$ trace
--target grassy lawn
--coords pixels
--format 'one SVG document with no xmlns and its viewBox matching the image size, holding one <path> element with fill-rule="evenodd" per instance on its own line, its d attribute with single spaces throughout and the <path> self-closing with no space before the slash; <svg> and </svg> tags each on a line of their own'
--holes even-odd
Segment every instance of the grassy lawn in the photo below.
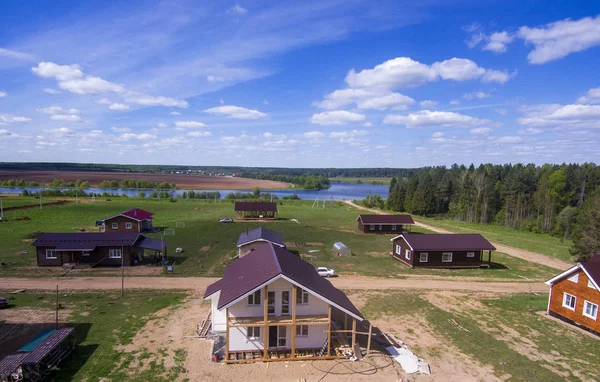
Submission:
<svg viewBox="0 0 600 382">
<path fill-rule="evenodd" d="M 127 361 L 133 358 L 136 352 L 126 352 L 118 347 L 129 344 L 136 333 L 150 319 L 152 314 L 160 310 L 180 303 L 185 296 L 181 294 L 169 294 L 158 291 L 128 292 L 122 299 L 117 293 L 88 293 L 60 295 L 61 313 L 61 325 L 75 327 L 77 343 L 77 348 L 70 358 L 64 362 L 50 380 L 55 381 L 96 381 L 100 380 L 123 381 L 138 380 L 171 381 L 176 379 L 181 370 L 177 365 L 169 368 L 159 362 L 151 365 L 152 378 L 141 377 L 137 379 L 131 377 Z M 41 310 L 54 310 L 55 296 L 51 294 L 20 294 L 10 296 L 11 309 L 32 307 Z M 70 312 L 69 318 L 64 319 L 66 312 Z M 45 326 L 53 327 L 51 322 Z"/>
<path fill-rule="evenodd" d="M 358 183 L 367 184 L 376 184 L 389 185 L 391 181 L 391 177 L 335 177 L 330 179 L 331 182 Z"/>
<path fill-rule="evenodd" d="M 24 206 L 39 206 L 39 199 L 29 197 L 15 196 L 4 196 L 0 197 L 0 201 L 2 201 L 3 208 L 17 207 Z M 55 202 L 58 198 L 42 198 L 42 204 Z"/>
<path fill-rule="evenodd" d="M 115 198 L 109 201 L 51 206 L 40 209 L 9 211 L 4 215 L 9 220 L 1 224 L 3 235 L 0 235 L 0 261 L 13 264 L 7 269 L 0 269 L 0 276 L 37 276 L 49 274 L 50 268 L 37 268 L 33 247 L 25 240 L 36 231 L 57 232 L 72 232 L 80 229 L 93 230 L 95 221 L 135 207 L 154 212 L 154 226 L 175 228 L 175 236 L 162 236 L 168 242 L 172 261 L 176 261 L 175 276 L 221 276 L 225 266 L 235 258 L 237 251 L 235 244 L 241 232 L 261 225 L 282 233 L 291 250 L 301 254 L 315 256 L 310 261 L 317 266 L 333 267 L 338 273 L 388 277 L 400 277 L 409 274 L 516 279 L 528 278 L 543 279 L 553 275 L 552 269 L 494 252 L 493 259 L 496 266 L 492 269 L 458 270 L 415 270 L 407 268 L 391 257 L 391 235 L 375 235 L 358 233 L 356 219 L 359 211 L 342 203 L 329 203 L 326 208 L 311 208 L 313 201 L 281 201 L 279 207 L 281 220 L 263 223 L 251 222 L 245 223 L 219 224 L 218 219 L 233 215 L 233 202 L 226 201 L 179 200 L 175 202 L 130 198 Z M 330 250 L 335 241 L 341 241 L 351 249 L 354 255 L 350 257 L 338 257 Z M 14 219 L 25 215 L 31 220 L 19 221 Z M 175 253 L 175 247 L 183 247 L 184 253 Z M 160 239 L 160 232 L 149 235 Z M 414 231 L 427 232 L 415 227 Z M 28 255 L 22 255 L 21 251 L 28 251 Z M 185 227 L 177 227 L 179 221 Z M 307 243 L 299 246 L 295 243 Z"/>
<path fill-rule="evenodd" d="M 538 313 L 546 309 L 547 295 L 521 295 L 505 296 L 497 298 L 481 297 L 477 300 L 480 304 L 470 305 L 475 297 L 471 296 L 456 297 L 454 304 L 462 307 L 450 310 L 437 307 L 417 292 L 406 292 L 393 294 L 369 296 L 367 304 L 362 310 L 366 317 L 373 319 L 384 318 L 390 316 L 402 321 L 414 321 L 418 318 L 425 318 L 427 326 L 441 338 L 484 365 L 492 366 L 496 376 L 511 381 L 540 381 L 593 380 L 598 377 L 600 359 L 597 355 L 600 351 L 600 341 L 565 325 L 554 321 Z M 418 349 L 422 353 L 435 354 L 435 349 Z"/>
<path fill-rule="evenodd" d="M 572 261 L 572 257 L 569 253 L 569 249 L 571 245 L 571 241 L 544 234 L 539 234 L 528 232 L 515 230 L 510 228 L 493 225 L 479 224 L 473 224 L 457 221 L 444 219 L 428 218 L 413 216 L 418 221 L 433 226 L 449 230 L 455 232 L 467 233 L 478 232 L 484 234 L 487 239 L 493 241 L 518 248 L 540 253 L 563 260 Z"/>
</svg>

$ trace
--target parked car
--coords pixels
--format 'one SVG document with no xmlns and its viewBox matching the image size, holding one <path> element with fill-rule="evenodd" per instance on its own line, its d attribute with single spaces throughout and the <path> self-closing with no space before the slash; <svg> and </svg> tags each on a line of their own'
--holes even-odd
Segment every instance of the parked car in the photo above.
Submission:
<svg viewBox="0 0 600 382">
<path fill-rule="evenodd" d="M 333 269 L 329 269 L 325 267 L 318 267 L 316 269 L 319 275 L 323 277 L 331 277 L 335 276 L 335 273 Z"/>
<path fill-rule="evenodd" d="M 0 297 L 0 308 L 7 308 L 9 306 L 8 302 L 9 301 L 5 298 Z"/>
<path fill-rule="evenodd" d="M 233 219 L 228 217 L 222 219 L 221 218 L 220 223 L 233 223 Z"/>
</svg>

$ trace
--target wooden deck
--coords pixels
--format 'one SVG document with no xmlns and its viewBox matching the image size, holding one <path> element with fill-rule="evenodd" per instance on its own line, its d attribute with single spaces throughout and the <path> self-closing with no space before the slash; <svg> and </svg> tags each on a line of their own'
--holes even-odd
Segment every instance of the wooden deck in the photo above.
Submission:
<svg viewBox="0 0 600 382">
<path fill-rule="evenodd" d="M 229 327 L 265 326 L 264 316 L 258 317 L 229 317 Z M 295 316 L 295 325 L 327 325 L 329 322 L 329 317 L 326 315 L 312 315 L 308 316 Z M 268 326 L 290 326 L 294 325 L 294 320 L 292 316 L 268 316 L 267 320 L 268 322 Z"/>
</svg>

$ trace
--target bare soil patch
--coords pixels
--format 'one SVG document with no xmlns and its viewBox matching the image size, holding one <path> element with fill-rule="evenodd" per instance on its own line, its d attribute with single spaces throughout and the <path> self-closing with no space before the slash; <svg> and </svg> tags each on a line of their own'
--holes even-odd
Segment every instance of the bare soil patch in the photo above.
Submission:
<svg viewBox="0 0 600 382">
<path fill-rule="evenodd" d="M 171 174 L 153 174 L 118 172 L 94 172 L 72 171 L 15 170 L 0 170 L 0 180 L 17 179 L 23 179 L 29 181 L 35 181 L 39 183 L 46 184 L 50 183 L 56 178 L 62 179 L 66 182 L 74 182 L 78 180 L 88 181 L 91 186 L 97 186 L 104 180 L 115 180 L 119 182 L 124 179 L 143 180 L 158 182 L 175 182 L 178 188 L 185 189 L 218 189 L 251 190 L 258 186 L 261 189 L 285 189 L 290 188 L 288 183 L 282 182 L 226 176 L 206 176 Z"/>
</svg>

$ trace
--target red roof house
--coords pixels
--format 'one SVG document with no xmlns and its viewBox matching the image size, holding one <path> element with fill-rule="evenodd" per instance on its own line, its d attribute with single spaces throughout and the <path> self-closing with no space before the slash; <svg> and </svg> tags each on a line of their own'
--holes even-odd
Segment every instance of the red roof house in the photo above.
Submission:
<svg viewBox="0 0 600 382">
<path fill-rule="evenodd" d="M 134 208 L 129 210 L 107 218 L 102 220 L 105 232 L 144 232 L 152 229 L 152 225 L 153 213 L 140 209 Z"/>
</svg>

